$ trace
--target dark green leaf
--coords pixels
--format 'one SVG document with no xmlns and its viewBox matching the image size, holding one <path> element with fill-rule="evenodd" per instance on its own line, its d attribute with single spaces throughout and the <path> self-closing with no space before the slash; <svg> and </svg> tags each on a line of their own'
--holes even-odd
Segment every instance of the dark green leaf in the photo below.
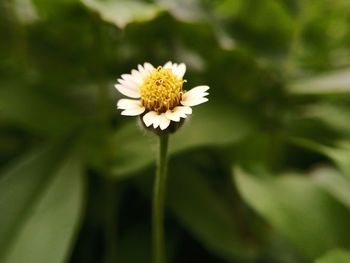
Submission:
<svg viewBox="0 0 350 263">
<path fill-rule="evenodd" d="M 49 1 L 43 0 L 30 0 L 35 4 L 36 8 L 39 12 L 40 17 L 47 19 L 49 17 L 55 17 L 53 16 L 60 17 L 63 12 L 67 10 L 67 7 L 70 7 L 75 4 L 79 3 L 79 0 L 53 0 Z"/>
<path fill-rule="evenodd" d="M 139 262 L 144 262 L 146 263 L 151 262 L 151 256 L 152 258 L 151 252 L 150 235 L 148 227 L 137 226 L 127 232 L 118 242 L 119 247 L 118 248 L 118 263 Z"/>
<path fill-rule="evenodd" d="M 60 136 L 70 131 L 80 123 L 81 121 L 76 110 L 67 103 L 66 102 L 52 96 L 41 94 L 39 90 L 35 90 L 28 87 L 26 88 L 18 88 L 12 85 L 3 84 L 0 90 L 0 115 L 3 119 L 17 124 L 31 131 L 37 132 L 42 134 L 54 136 Z"/>
<path fill-rule="evenodd" d="M 331 159 L 339 168 L 343 173 L 345 175 L 349 177 L 350 177 L 350 158 L 349 154 L 350 146 L 350 142 L 346 141 L 338 142 L 336 146 L 334 147 L 327 146 L 314 141 L 308 139 L 298 138 L 292 138 L 293 143 L 295 143 L 306 148 L 310 149 L 323 154 Z"/>
<path fill-rule="evenodd" d="M 195 169 L 188 165 L 185 164 L 181 165 L 177 165 L 173 172 L 169 174 L 169 178 L 167 202 L 180 222 L 193 236 L 210 250 L 215 253 L 228 260 L 234 260 L 238 258 L 242 260 L 252 259 L 256 254 L 255 246 L 250 245 L 240 236 L 237 219 L 228 201 L 220 193 L 215 191 L 208 181 L 206 180 L 205 175 L 201 175 L 199 170 Z"/>
</svg>

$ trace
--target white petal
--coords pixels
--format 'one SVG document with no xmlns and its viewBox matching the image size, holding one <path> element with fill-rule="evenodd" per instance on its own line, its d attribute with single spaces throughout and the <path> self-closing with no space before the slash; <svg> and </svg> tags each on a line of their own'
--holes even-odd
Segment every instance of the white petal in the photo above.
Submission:
<svg viewBox="0 0 350 263">
<path fill-rule="evenodd" d="M 183 118 L 187 118 L 187 116 L 184 112 L 180 111 L 179 111 L 176 113 L 179 117 Z"/>
<path fill-rule="evenodd" d="M 180 114 L 179 116 L 178 112 L 170 110 L 168 110 L 165 114 L 168 119 L 173 121 L 178 122 L 180 121 Z"/>
<path fill-rule="evenodd" d="M 161 130 L 165 130 L 170 124 L 170 120 L 166 117 L 165 113 L 160 114 L 162 115 L 158 115 L 162 118 L 161 119 L 159 126 Z"/>
<path fill-rule="evenodd" d="M 135 82 L 139 85 L 142 85 L 145 77 L 148 76 L 144 73 L 141 73 L 138 71 L 134 69 L 133 69 L 131 73 L 132 73 L 132 77 L 133 77 Z"/>
<path fill-rule="evenodd" d="M 144 67 L 143 66 L 139 64 L 138 67 L 139 72 L 141 72 L 145 71 Z"/>
<path fill-rule="evenodd" d="M 186 118 L 186 116 L 187 118 L 186 113 L 185 113 L 181 110 L 182 109 L 177 107 L 174 109 L 172 110 L 175 111 L 175 114 L 180 117 L 182 118 Z"/>
<path fill-rule="evenodd" d="M 183 106 L 177 106 L 176 109 L 177 111 L 182 112 L 185 114 L 190 115 L 188 114 L 192 114 L 192 109 L 191 107 Z"/>
<path fill-rule="evenodd" d="M 126 86 L 118 84 L 116 84 L 115 87 L 119 92 L 126 96 L 133 98 L 140 98 L 140 95 L 138 90 L 132 89 Z"/>
<path fill-rule="evenodd" d="M 117 104 L 118 109 L 124 109 L 122 110 L 129 109 L 138 108 L 142 107 L 141 101 L 139 100 L 124 99 L 120 99 Z"/>
<path fill-rule="evenodd" d="M 125 86 L 130 89 L 137 90 L 138 88 L 138 84 L 131 80 L 119 79 L 118 80 L 119 84 L 123 85 L 124 86 Z"/>
<path fill-rule="evenodd" d="M 182 105 L 187 106 L 195 106 L 203 103 L 208 101 L 208 98 L 202 97 L 201 98 L 197 98 L 182 100 L 181 103 Z"/>
<path fill-rule="evenodd" d="M 173 121 L 177 121 L 176 122 L 180 121 L 180 118 L 187 118 L 187 115 L 192 113 L 192 109 L 190 107 L 182 106 L 177 106 L 172 110 L 168 110 L 165 114 L 167 118 Z"/>
<path fill-rule="evenodd" d="M 173 62 L 169 61 L 168 62 L 164 64 L 163 68 L 167 68 L 171 69 L 172 67 L 172 63 Z"/>
<path fill-rule="evenodd" d="M 209 86 L 198 86 L 183 94 L 182 97 L 181 104 L 185 106 L 194 106 L 205 102 L 209 99 L 205 98 L 203 98 L 209 94 L 210 93 L 206 92 L 209 88 Z"/>
<path fill-rule="evenodd" d="M 167 128 L 169 126 L 170 122 L 170 121 L 167 117 L 166 119 L 165 113 L 159 114 L 153 111 L 151 111 L 144 115 L 143 120 L 146 126 L 148 127 L 152 124 L 153 124 L 153 128 L 155 128 L 155 129 L 159 127 L 163 130 Z"/>
<path fill-rule="evenodd" d="M 178 106 L 173 109 L 174 110 L 175 110 L 178 115 L 183 118 L 187 118 L 187 114 L 188 115 L 192 113 L 192 109 L 190 107 L 184 106 Z"/>
<path fill-rule="evenodd" d="M 141 107 L 137 108 L 127 109 L 121 112 L 121 115 L 130 116 L 136 116 L 142 114 L 145 110 L 145 108 L 144 107 Z"/>
<path fill-rule="evenodd" d="M 182 63 L 178 65 L 175 75 L 179 78 L 182 79 L 186 71 L 186 65 L 183 63 Z"/>
<path fill-rule="evenodd" d="M 153 124 L 154 120 L 158 114 L 156 112 L 152 111 L 151 111 L 147 113 L 143 116 L 143 121 L 147 127 L 151 126 Z"/>
<path fill-rule="evenodd" d="M 209 90 L 209 86 L 203 85 L 199 86 L 193 88 L 187 92 L 183 94 L 183 96 L 188 97 L 202 97 L 206 95 L 208 95 L 209 94 L 205 91 Z"/>
<path fill-rule="evenodd" d="M 146 70 L 141 66 L 139 64 L 139 70 L 133 70 L 132 73 L 135 72 L 139 72 L 137 73 L 141 76 L 142 80 L 150 74 L 150 71 Z"/>
<path fill-rule="evenodd" d="M 154 69 L 153 65 L 147 62 L 143 64 L 145 65 L 144 66 L 145 70 L 146 70 L 150 71 Z"/>
<path fill-rule="evenodd" d="M 173 63 L 172 68 L 171 68 L 174 75 L 177 75 L 178 64 L 177 63 Z"/>
<path fill-rule="evenodd" d="M 141 83 L 142 85 L 142 79 L 140 82 L 134 75 L 128 74 L 123 74 L 122 77 L 122 79 L 119 79 L 119 81 L 120 83 L 131 87 L 132 88 L 136 89 L 138 88 Z"/>
<path fill-rule="evenodd" d="M 131 86 L 138 87 L 141 83 L 142 85 L 142 79 L 137 78 L 135 74 L 123 74 L 122 77 L 124 80 L 131 84 L 133 85 Z M 131 72 L 135 72 L 134 70 Z"/>
<path fill-rule="evenodd" d="M 161 115 L 156 114 L 155 116 L 154 114 L 153 123 L 153 128 L 157 128 L 160 124 L 162 119 Z"/>
<path fill-rule="evenodd" d="M 128 74 L 123 74 L 121 75 L 122 79 L 129 81 L 129 80 L 132 81 L 133 81 L 132 75 Z"/>
</svg>

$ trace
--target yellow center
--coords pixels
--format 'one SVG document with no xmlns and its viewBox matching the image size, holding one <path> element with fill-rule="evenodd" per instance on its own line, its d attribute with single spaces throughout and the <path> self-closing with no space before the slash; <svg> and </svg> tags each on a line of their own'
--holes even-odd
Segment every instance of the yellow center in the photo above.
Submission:
<svg viewBox="0 0 350 263">
<path fill-rule="evenodd" d="M 144 82 L 140 89 L 142 103 L 148 110 L 152 110 L 160 113 L 165 112 L 169 109 L 172 109 L 180 104 L 182 93 L 182 87 L 185 80 L 181 79 L 174 75 L 171 69 L 159 67 L 153 70 L 149 76 L 145 78 Z"/>
</svg>

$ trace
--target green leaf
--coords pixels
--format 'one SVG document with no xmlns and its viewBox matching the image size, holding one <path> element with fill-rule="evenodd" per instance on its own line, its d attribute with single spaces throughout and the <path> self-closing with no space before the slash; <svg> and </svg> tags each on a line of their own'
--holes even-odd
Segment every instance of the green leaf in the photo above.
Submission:
<svg viewBox="0 0 350 263">
<path fill-rule="evenodd" d="M 139 170 L 150 164 L 151 162 L 155 160 L 156 153 L 155 146 L 157 142 L 155 137 L 150 136 L 143 131 L 138 126 L 137 128 L 136 122 L 131 122 L 126 125 L 119 129 L 118 129 L 113 138 L 112 145 L 115 145 L 111 148 L 115 150 L 112 151 L 113 156 L 112 165 L 112 173 L 116 176 L 124 176 Z"/>
<path fill-rule="evenodd" d="M 21 225 L 21 215 L 26 213 L 26 207 L 28 207 L 30 200 L 35 198 L 35 194 L 43 185 L 46 179 L 46 175 L 50 173 L 54 165 L 59 161 L 60 150 L 50 148 L 48 149 L 42 150 L 31 153 L 13 166 L 9 171 L 1 175 L 0 186 L 1 191 L 0 206 L 2 211 L 8 211 L 0 217 L 2 227 L 0 229 L 0 248 L 4 249 L 9 242 L 8 242 L 18 225 Z M 14 204 L 16 205 L 9 205 L 9 201 Z M 5 252 L 2 250 L 1 255 Z"/>
<path fill-rule="evenodd" d="M 207 13 L 204 9 L 201 4 L 201 1 L 197 0 L 188 1 L 184 0 L 173 1 L 171 0 L 156 0 L 159 4 L 160 5 L 167 9 L 173 16 L 179 20 L 185 21 L 189 22 L 189 21 L 193 22 L 195 21 L 208 19 Z"/>
<path fill-rule="evenodd" d="M 68 9 L 69 8 L 76 6 L 79 2 L 79 0 L 53 0 L 49 1 L 43 0 L 31 0 L 35 6 L 37 10 L 40 17 L 45 19 L 54 17 L 58 19 L 62 19 L 62 17 Z"/>
<path fill-rule="evenodd" d="M 30 154 L 1 177 L 0 186 L 0 209 L 2 213 L 0 220 L 0 261 L 6 263 L 53 263 L 65 262 L 70 251 L 82 210 L 83 196 L 83 183 L 81 162 L 76 158 L 71 156 L 58 165 L 63 153 L 55 148 L 51 148 Z"/>
<path fill-rule="evenodd" d="M 30 24 L 35 22 L 39 20 L 38 12 L 37 11 L 31 0 L 15 0 L 11 2 L 12 6 L 13 9 L 19 22 L 23 24 Z"/>
<path fill-rule="evenodd" d="M 81 121 L 76 110 L 66 103 L 66 101 L 61 101 L 56 97 L 41 93 L 41 91 L 35 90 L 28 87 L 24 88 L 17 88 L 16 86 L 3 84 L 0 90 L 0 115 L 4 120 L 12 122 L 21 126 L 28 130 L 51 136 L 60 136 L 65 134 L 70 131 L 80 123 Z"/>
<path fill-rule="evenodd" d="M 228 19 L 231 18 L 236 17 L 242 9 L 244 5 L 245 4 L 243 0 L 238 0 L 234 1 L 228 0 L 222 0 L 224 1 L 217 2 L 213 2 L 214 9 L 216 14 L 220 15 L 220 17 Z"/>
<path fill-rule="evenodd" d="M 350 261 L 350 252 L 349 250 L 339 249 L 335 249 L 328 252 L 323 256 L 315 261 L 315 263 L 349 263 Z"/>
<path fill-rule="evenodd" d="M 346 206 L 350 209 L 350 181 L 345 177 L 341 175 L 338 171 L 333 168 L 329 167 L 323 167 L 314 170 L 311 174 L 313 180 L 316 183 L 340 202 Z"/>
<path fill-rule="evenodd" d="M 234 143 L 242 139 L 250 133 L 253 129 L 250 118 L 240 111 L 239 109 L 235 108 L 231 105 L 220 105 L 209 102 L 208 104 L 194 109 L 194 114 L 188 122 L 188 123 L 171 137 L 170 151 L 176 153 L 188 149 L 203 146 L 223 146 Z"/>
<path fill-rule="evenodd" d="M 346 93 L 350 92 L 350 69 L 345 69 L 318 76 L 296 81 L 292 83 L 288 86 L 288 89 L 291 93 L 296 94 L 304 95 L 323 94 L 342 93 Z"/>
<path fill-rule="evenodd" d="M 237 221 L 231 205 L 220 193 L 215 191 L 203 174 L 192 166 L 183 164 L 181 165 L 173 165 L 176 169 L 170 170 L 167 194 L 167 203 L 170 209 L 172 210 L 179 221 L 194 237 L 211 251 L 228 260 L 235 260 L 240 259 L 243 261 L 254 258 L 257 252 L 255 247 L 245 241 L 239 233 L 239 225 Z"/>
<path fill-rule="evenodd" d="M 323 147 L 323 153 L 333 160 L 339 168 L 344 174 L 350 178 L 350 154 L 349 156 L 350 148 L 350 142 L 346 141 L 342 141 L 344 142 L 339 142 L 336 147 Z"/>
<path fill-rule="evenodd" d="M 240 193 L 243 198 L 249 205 L 278 231 L 283 235 L 294 243 L 308 258 L 313 259 L 319 256 L 327 250 L 340 246 L 350 246 L 350 237 L 345 229 L 350 228 L 350 211 L 343 206 L 329 195 L 309 178 L 296 175 L 284 175 L 277 178 L 260 178 L 251 175 L 239 169 L 235 169 L 235 174 L 234 178 Z"/>
<path fill-rule="evenodd" d="M 114 0 L 116 1 L 108 0 L 103 1 L 89 0 L 80 0 L 84 5 L 93 11 L 97 12 L 101 17 L 105 21 L 113 24 L 120 28 L 123 28 L 127 25 L 134 22 L 139 22 L 148 21 L 154 19 L 163 9 L 157 5 L 135 0 L 128 1 L 126 0 Z"/>
<path fill-rule="evenodd" d="M 207 23 L 211 26 L 216 37 L 220 44 L 223 49 L 233 49 L 235 46 L 235 42 L 234 40 L 227 31 L 224 25 L 220 20 L 216 18 L 218 16 L 212 12 L 212 8 L 204 5 L 203 1 L 197 0 L 190 0 L 192 1 L 182 0 L 173 1 L 171 0 L 156 0 L 159 5 L 164 7 L 173 17 L 180 21 L 195 23 Z"/>
<path fill-rule="evenodd" d="M 328 157 L 337 165 L 344 175 L 348 176 L 350 179 L 350 158 L 349 154 L 350 148 L 350 142 L 346 141 L 338 142 L 336 146 L 334 147 L 327 146 L 311 140 L 303 138 L 291 138 L 291 141 L 296 144 L 315 151 L 323 154 Z"/>
<path fill-rule="evenodd" d="M 170 154 L 176 154 L 194 148 L 204 146 L 223 146 L 237 142 L 241 140 L 251 132 L 252 126 L 249 119 L 231 106 L 207 104 L 194 110 L 194 116 L 189 120 L 187 120 L 182 128 L 170 137 Z M 138 128 L 135 123 L 130 123 L 117 131 L 113 139 L 113 144 L 114 154 L 112 172 L 115 176 L 124 176 L 143 168 L 155 161 L 156 153 L 155 147 L 157 138 L 152 134 L 149 136 L 145 136 L 145 132 Z"/>
<path fill-rule="evenodd" d="M 327 103 L 316 103 L 318 104 L 311 105 L 304 108 L 304 113 L 305 117 L 310 118 L 317 118 L 330 127 L 343 134 L 349 136 L 350 132 L 350 108 L 339 105 L 334 105 Z"/>
</svg>

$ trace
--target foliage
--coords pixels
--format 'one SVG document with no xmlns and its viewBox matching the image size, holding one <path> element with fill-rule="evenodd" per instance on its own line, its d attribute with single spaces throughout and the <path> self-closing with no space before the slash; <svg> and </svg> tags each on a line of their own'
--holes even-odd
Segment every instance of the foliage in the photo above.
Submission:
<svg viewBox="0 0 350 263">
<path fill-rule="evenodd" d="M 139 128 L 135 119 L 120 116 L 114 105 L 121 96 L 113 87 L 117 77 L 146 61 L 159 66 L 169 60 L 187 63 L 186 88 L 202 84 L 210 85 L 209 103 L 195 109 L 192 118 L 171 138 L 166 217 L 167 255 L 170 262 L 348 262 L 350 245 L 350 103 L 350 2 L 346 0 L 276 0 L 272 1 L 236 0 L 194 1 L 146 0 L 53 0 L 4 0 L 0 4 L 0 109 L 0 261 L 8 263 L 31 262 L 150 262 L 150 199 L 155 157 L 155 137 Z"/>
</svg>

